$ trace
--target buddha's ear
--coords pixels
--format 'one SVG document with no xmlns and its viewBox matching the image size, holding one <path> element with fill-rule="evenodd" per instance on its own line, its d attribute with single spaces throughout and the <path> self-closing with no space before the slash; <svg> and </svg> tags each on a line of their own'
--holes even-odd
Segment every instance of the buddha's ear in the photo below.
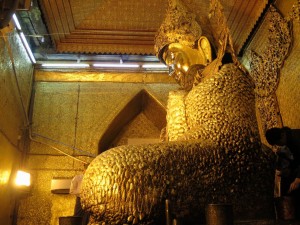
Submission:
<svg viewBox="0 0 300 225">
<path fill-rule="evenodd" d="M 201 36 L 198 41 L 198 50 L 202 51 L 206 58 L 208 65 L 212 60 L 212 55 L 211 46 L 209 41 L 206 37 L 202 36 Z"/>
</svg>

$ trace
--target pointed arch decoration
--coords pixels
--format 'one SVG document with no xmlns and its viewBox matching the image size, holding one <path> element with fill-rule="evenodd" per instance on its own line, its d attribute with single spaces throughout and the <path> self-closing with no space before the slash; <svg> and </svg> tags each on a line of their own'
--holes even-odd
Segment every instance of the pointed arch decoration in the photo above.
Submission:
<svg viewBox="0 0 300 225">
<path fill-rule="evenodd" d="M 163 129 L 166 125 L 166 108 L 151 94 L 147 90 L 143 89 L 135 95 L 117 115 L 112 121 L 106 130 L 101 137 L 98 143 L 98 154 L 108 150 L 112 142 L 122 129 L 125 126 L 129 123 L 139 114 L 143 112 L 148 119 L 159 129 Z"/>
</svg>

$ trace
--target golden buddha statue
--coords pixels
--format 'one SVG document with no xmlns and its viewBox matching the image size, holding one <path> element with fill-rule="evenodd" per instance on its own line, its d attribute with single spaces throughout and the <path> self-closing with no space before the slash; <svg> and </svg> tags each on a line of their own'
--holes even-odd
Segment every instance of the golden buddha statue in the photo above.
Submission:
<svg viewBox="0 0 300 225">
<path fill-rule="evenodd" d="M 203 69 L 206 66 L 212 62 L 212 52 L 209 40 L 205 37 L 201 35 L 202 31 L 200 26 L 195 20 L 195 16 L 187 11 L 185 7 L 179 1 L 173 0 L 169 2 L 169 6 L 166 18 L 165 19 L 157 34 L 155 42 L 155 50 L 158 58 L 166 64 L 171 69 L 170 74 L 178 83 L 181 86 L 186 90 L 190 90 L 194 84 L 200 82 L 198 71 Z"/>
<path fill-rule="evenodd" d="M 260 141 L 255 113 L 255 104 L 254 87 L 250 78 L 234 63 L 222 64 L 225 47 L 218 51 L 216 59 L 212 60 L 212 50 L 207 38 L 202 36 L 202 31 L 195 18 L 178 0 L 169 0 L 169 9 L 156 37 L 155 50 L 159 58 L 174 70 L 170 73 L 184 89 L 170 91 L 167 109 L 167 121 L 165 143 L 120 146 L 105 151 L 92 161 L 85 174 L 82 189 L 82 201 L 84 208 L 90 212 L 94 224 L 131 224 L 156 225 L 165 224 L 164 203 L 165 199 L 170 200 L 172 206 L 170 214 L 187 225 L 201 224 L 205 222 L 205 207 L 210 203 L 218 203 L 233 204 L 233 209 L 237 219 L 241 220 L 268 219 L 273 215 L 273 182 L 270 155 L 261 150 Z"/>
</svg>

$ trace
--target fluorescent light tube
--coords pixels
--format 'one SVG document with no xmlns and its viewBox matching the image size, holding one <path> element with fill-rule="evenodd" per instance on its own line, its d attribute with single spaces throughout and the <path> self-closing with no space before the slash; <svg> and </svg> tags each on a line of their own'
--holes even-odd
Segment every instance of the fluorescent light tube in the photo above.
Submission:
<svg viewBox="0 0 300 225">
<path fill-rule="evenodd" d="M 112 63 L 97 63 L 92 65 L 95 67 L 106 67 L 121 68 L 139 68 L 139 65 L 137 64 L 126 64 L 122 63 L 124 64 L 114 63 L 116 64 Z"/>
<path fill-rule="evenodd" d="M 30 48 L 23 32 L 20 32 L 20 36 L 27 51 L 30 57 L 32 62 L 35 63 L 36 63 L 36 61 Z"/>
<path fill-rule="evenodd" d="M 21 27 L 16 15 L 14 14 L 13 13 L 13 17 L 12 17 L 14 21 L 15 25 L 18 30 L 21 30 Z"/>
<path fill-rule="evenodd" d="M 53 67 L 60 68 L 85 68 L 89 67 L 89 64 L 73 63 L 45 63 L 40 65 L 43 67 L 50 67 L 55 68 Z"/>
<path fill-rule="evenodd" d="M 157 64 L 159 63 L 155 64 L 146 64 L 142 65 L 142 68 L 167 68 L 167 66 L 163 64 Z"/>
</svg>

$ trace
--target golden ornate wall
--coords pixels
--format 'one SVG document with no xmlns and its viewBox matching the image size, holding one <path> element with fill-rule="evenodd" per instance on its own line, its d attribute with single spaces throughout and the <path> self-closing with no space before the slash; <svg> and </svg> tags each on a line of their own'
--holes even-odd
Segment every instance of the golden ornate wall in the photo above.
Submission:
<svg viewBox="0 0 300 225">
<path fill-rule="evenodd" d="M 283 121 L 283 125 L 288 126 L 292 128 L 300 128 L 300 90 L 299 92 L 300 84 L 300 68 L 299 64 L 300 54 L 300 19 L 299 14 L 300 6 L 300 2 L 298 1 L 297 9 L 294 7 L 294 12 L 298 13 L 298 17 L 294 17 L 292 22 L 293 32 L 293 44 L 291 49 L 290 54 L 285 63 L 281 71 L 280 80 L 276 93 L 279 105 L 281 116 Z M 289 12 L 292 12 L 292 9 L 290 8 Z"/>
<path fill-rule="evenodd" d="M 85 162 L 90 162 L 98 152 L 98 143 L 101 137 L 116 116 L 128 103 L 137 93 L 144 89 L 153 96 L 165 107 L 169 91 L 179 87 L 173 82 L 162 83 L 144 82 L 127 83 L 115 82 L 35 82 L 34 89 L 32 124 L 32 135 L 35 140 L 42 141 L 63 151 Z M 51 180 L 58 177 L 65 178 L 71 178 L 83 169 L 83 163 L 64 155 L 47 145 L 32 141 L 30 145 L 30 150 L 27 163 L 27 167 L 33 172 L 33 186 L 32 195 L 28 198 L 23 200 L 19 210 L 18 225 L 41 224 L 46 224 L 57 225 L 60 216 L 72 216 L 75 202 L 75 197 L 70 195 L 51 194 Z M 118 145 L 127 144 L 127 138 L 159 138 L 161 132 L 143 112 L 142 112 L 131 121 L 121 132 L 113 144 Z"/>
<path fill-rule="evenodd" d="M 299 91 L 300 85 L 300 69 L 298 61 L 300 56 L 299 53 L 299 34 L 300 30 L 299 13 L 299 1 L 293 1 L 293 4 L 287 4 L 283 1 L 277 1 L 274 7 L 273 11 L 268 11 L 263 22 L 246 50 L 256 53 L 254 57 L 248 52 L 244 55 L 243 61 L 246 66 L 250 62 L 250 74 L 253 78 L 256 85 L 256 92 L 257 114 L 261 136 L 264 143 L 266 143 L 264 133 L 268 128 L 286 126 L 293 128 L 300 128 L 300 122 L 299 111 L 300 107 L 299 103 L 300 97 Z M 280 36 L 280 40 L 275 39 Z"/>
<path fill-rule="evenodd" d="M 13 180 L 16 170 L 22 167 L 22 154 L 25 150 L 25 144 L 26 124 L 27 124 L 22 107 L 21 100 L 22 99 L 25 108 L 27 109 L 29 104 L 31 91 L 31 84 L 33 72 L 33 68 L 19 37 L 16 32 L 7 33 L 2 30 L 0 32 L 0 147 L 1 151 L 0 158 L 0 200 L 1 204 L 0 209 L 0 220 L 2 225 L 10 225 L 13 217 L 13 209 L 15 205 L 15 197 Z"/>
</svg>

